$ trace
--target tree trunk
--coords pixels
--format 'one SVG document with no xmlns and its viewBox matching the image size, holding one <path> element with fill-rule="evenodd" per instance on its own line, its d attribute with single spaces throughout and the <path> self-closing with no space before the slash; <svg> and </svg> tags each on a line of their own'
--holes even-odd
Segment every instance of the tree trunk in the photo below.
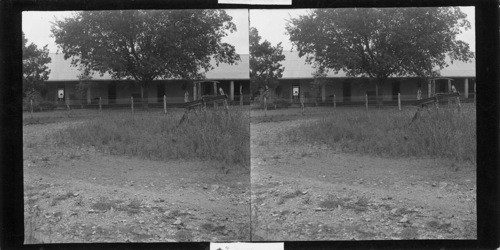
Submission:
<svg viewBox="0 0 500 250">
<path fill-rule="evenodd" d="M 383 93 L 382 88 L 384 81 L 385 80 L 381 78 L 377 78 L 375 84 L 375 88 L 376 102 L 378 107 L 383 106 Z"/>
</svg>

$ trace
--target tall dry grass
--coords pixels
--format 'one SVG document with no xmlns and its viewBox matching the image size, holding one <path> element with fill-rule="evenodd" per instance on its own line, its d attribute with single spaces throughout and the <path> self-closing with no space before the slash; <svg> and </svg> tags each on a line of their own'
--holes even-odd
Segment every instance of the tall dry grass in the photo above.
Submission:
<svg viewBox="0 0 500 250">
<path fill-rule="evenodd" d="M 68 144 L 85 147 L 92 146 L 101 151 L 116 155 L 125 155 L 154 160 L 188 159 L 211 160 L 217 161 L 225 164 L 225 170 L 229 166 L 240 166 L 248 168 L 250 164 L 250 149 L 249 145 L 250 133 L 248 112 L 235 110 L 231 110 L 228 114 L 218 110 L 211 110 L 204 112 L 190 113 L 187 120 L 181 126 L 177 126 L 182 116 L 182 112 L 165 114 L 158 112 L 145 112 L 133 114 L 124 112 L 109 113 L 102 116 L 68 128 L 58 133 L 56 139 L 61 147 Z"/>
<path fill-rule="evenodd" d="M 344 152 L 367 154 L 390 157 L 429 157 L 453 159 L 458 161 L 476 163 L 476 111 L 474 105 L 463 105 L 459 112 L 454 106 L 437 109 L 431 108 L 423 111 L 421 117 L 411 124 L 411 121 L 416 109 L 408 109 L 401 111 L 390 109 L 375 109 L 367 111 L 356 109 L 337 109 L 329 115 L 313 123 L 305 124 L 293 130 L 286 132 L 285 136 L 289 138 L 291 142 L 300 143 L 306 142 L 315 143 L 323 143 Z"/>
</svg>

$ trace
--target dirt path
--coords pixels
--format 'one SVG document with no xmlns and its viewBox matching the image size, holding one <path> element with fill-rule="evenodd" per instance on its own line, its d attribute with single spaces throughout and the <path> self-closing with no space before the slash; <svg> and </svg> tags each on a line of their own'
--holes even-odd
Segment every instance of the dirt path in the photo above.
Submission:
<svg viewBox="0 0 500 250">
<path fill-rule="evenodd" d="M 389 159 L 341 153 L 322 145 L 290 145 L 279 134 L 305 122 L 313 122 L 314 120 L 303 119 L 290 121 L 258 123 L 251 125 L 252 217 L 252 240 L 319 240 L 384 239 L 452 239 L 476 237 L 476 211 L 475 202 L 476 186 L 475 167 L 457 164 L 446 160 L 436 159 Z"/>
<path fill-rule="evenodd" d="M 250 198 L 250 173 L 246 171 L 235 172 L 225 175 L 209 166 L 215 162 L 180 161 L 160 162 L 139 159 L 105 155 L 92 148 L 61 148 L 51 139 L 55 133 L 68 126 L 76 125 L 77 121 L 53 124 L 24 126 L 24 167 L 26 243 L 83 242 L 210 241 L 240 241 L 249 240 Z"/>
</svg>

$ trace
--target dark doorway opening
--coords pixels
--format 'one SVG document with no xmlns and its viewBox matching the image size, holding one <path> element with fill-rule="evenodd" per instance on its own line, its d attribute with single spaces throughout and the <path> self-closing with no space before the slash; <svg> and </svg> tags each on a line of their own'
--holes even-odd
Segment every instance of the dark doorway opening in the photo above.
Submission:
<svg viewBox="0 0 500 250">
<path fill-rule="evenodd" d="M 437 80 L 436 83 L 436 92 L 439 93 L 445 93 L 448 91 L 446 91 L 448 83 L 448 81 L 446 80 Z"/>
<path fill-rule="evenodd" d="M 162 83 L 158 83 L 157 86 L 157 102 L 161 103 L 163 102 L 163 98 L 165 94 L 165 85 Z"/>
<path fill-rule="evenodd" d="M 110 83 L 112 84 L 108 84 L 108 103 L 111 104 L 115 104 L 116 102 L 116 84 L 114 83 Z"/>
<path fill-rule="evenodd" d="M 295 101 L 299 100 L 300 96 L 300 86 L 298 85 L 293 85 L 292 88 L 292 96 L 294 101 Z"/>
<path fill-rule="evenodd" d="M 344 82 L 343 83 L 343 102 L 347 102 L 351 101 L 351 83 L 348 81 Z"/>
<path fill-rule="evenodd" d="M 400 82 L 392 82 L 392 100 L 396 100 L 398 99 L 398 95 L 400 92 Z"/>
</svg>

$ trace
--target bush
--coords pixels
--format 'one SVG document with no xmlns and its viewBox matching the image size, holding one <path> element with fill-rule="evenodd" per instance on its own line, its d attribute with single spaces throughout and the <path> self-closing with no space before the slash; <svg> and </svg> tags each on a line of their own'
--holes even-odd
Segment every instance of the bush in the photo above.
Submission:
<svg viewBox="0 0 500 250">
<path fill-rule="evenodd" d="M 142 113 L 137 113 L 133 115 L 129 113 L 115 114 L 100 117 L 69 128 L 59 133 L 56 139 L 62 144 L 69 143 L 73 145 L 84 146 L 93 146 L 102 151 L 117 155 L 129 155 L 154 160 L 190 159 L 213 160 L 223 163 L 223 168 L 232 167 L 236 165 L 248 168 L 250 164 L 250 133 L 248 113 L 233 110 L 228 114 L 222 111 L 208 111 L 195 114 L 191 113 L 188 118 L 181 126 L 177 126 L 182 114 Z"/>
<path fill-rule="evenodd" d="M 33 101 L 33 110 L 34 112 L 46 110 L 54 110 L 57 106 L 57 104 L 55 102 L 45 101 L 40 98 L 34 98 Z M 28 98 L 23 98 L 23 111 L 30 111 L 30 99 Z"/>
</svg>

